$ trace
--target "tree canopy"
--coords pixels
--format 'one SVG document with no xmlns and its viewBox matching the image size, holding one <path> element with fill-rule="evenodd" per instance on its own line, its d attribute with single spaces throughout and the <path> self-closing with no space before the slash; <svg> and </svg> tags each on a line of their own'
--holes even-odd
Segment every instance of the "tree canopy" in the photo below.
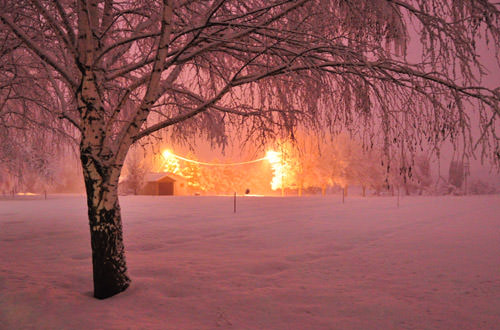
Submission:
<svg viewBox="0 0 500 330">
<path fill-rule="evenodd" d="M 245 132 L 257 134 L 276 132 L 278 127 L 291 131 L 297 123 L 340 129 L 364 130 L 373 136 L 382 131 L 388 148 L 394 142 L 437 144 L 444 139 L 462 137 L 470 148 L 475 145 L 470 132 L 472 108 L 478 116 L 482 143 L 488 144 L 490 159 L 498 149 L 495 126 L 500 91 L 479 86 L 478 80 L 484 72 L 477 49 L 482 40 L 488 40 L 493 52 L 497 55 L 499 45 L 498 6 L 487 1 L 468 0 L 440 1 L 351 1 L 341 0 L 261 1 L 163 1 L 36 1 L 3 1 L 1 5 L 2 39 L 14 47 L 12 58 L 15 68 L 28 66 L 30 76 L 57 100 L 57 114 L 74 125 L 79 132 L 84 130 L 89 119 L 108 133 L 99 143 L 116 155 L 119 149 L 128 150 L 128 144 L 163 128 L 173 126 L 173 136 L 179 138 L 201 133 L 220 143 L 226 143 L 227 125 L 244 123 Z M 96 118 L 84 109 L 89 102 L 88 97 L 98 111 Z M 420 55 L 408 54 L 409 47 L 420 50 Z M 7 77 L 14 79 L 12 71 Z"/>
</svg>

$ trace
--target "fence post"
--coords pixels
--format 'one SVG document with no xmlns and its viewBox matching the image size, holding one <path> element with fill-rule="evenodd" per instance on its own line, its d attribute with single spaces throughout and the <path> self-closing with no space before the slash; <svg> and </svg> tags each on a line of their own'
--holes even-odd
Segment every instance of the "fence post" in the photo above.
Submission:
<svg viewBox="0 0 500 330">
<path fill-rule="evenodd" d="M 398 183 L 397 194 L 397 208 L 399 208 L 400 204 L 400 188 Z"/>
</svg>

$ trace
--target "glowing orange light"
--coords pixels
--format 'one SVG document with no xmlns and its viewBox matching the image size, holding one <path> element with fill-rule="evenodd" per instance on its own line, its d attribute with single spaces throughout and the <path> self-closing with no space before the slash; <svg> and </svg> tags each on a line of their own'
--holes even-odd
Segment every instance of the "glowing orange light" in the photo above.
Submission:
<svg viewBox="0 0 500 330">
<path fill-rule="evenodd" d="M 287 175 L 288 164 L 284 161 L 282 157 L 282 153 L 270 150 L 266 153 L 266 158 L 269 162 L 273 171 L 273 177 L 271 181 L 271 189 L 276 190 L 283 187 L 284 183 L 284 179 Z"/>
<path fill-rule="evenodd" d="M 266 160 L 270 163 L 273 173 L 273 177 L 271 183 L 271 188 L 274 190 L 284 187 L 284 180 L 287 176 L 290 166 L 287 162 L 283 160 L 282 153 L 271 150 L 267 152 L 265 157 L 260 158 L 248 161 L 231 163 L 211 163 L 198 161 L 186 158 L 175 154 L 169 150 L 164 150 L 162 153 L 164 160 L 164 171 L 180 174 L 180 169 L 179 160 L 206 166 L 236 166 L 254 163 Z"/>
<path fill-rule="evenodd" d="M 164 150 L 162 153 L 163 157 L 166 159 L 170 158 L 172 155 L 171 151 L 169 150 Z"/>
<path fill-rule="evenodd" d="M 164 157 L 164 162 L 163 167 L 166 172 L 170 172 L 176 174 L 180 172 L 180 167 L 178 159 L 175 156 L 170 150 L 164 150 L 162 153 L 163 159 Z"/>
<path fill-rule="evenodd" d="M 266 153 L 266 157 L 265 157 L 271 164 L 280 163 L 281 161 L 281 153 L 274 151 L 270 150 Z"/>
</svg>

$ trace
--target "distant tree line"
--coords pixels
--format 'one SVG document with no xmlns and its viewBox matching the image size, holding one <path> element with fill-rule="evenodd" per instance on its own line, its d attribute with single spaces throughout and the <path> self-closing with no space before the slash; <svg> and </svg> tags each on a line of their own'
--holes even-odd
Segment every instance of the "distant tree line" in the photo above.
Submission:
<svg viewBox="0 0 500 330">
<path fill-rule="evenodd" d="M 345 134 L 341 134 L 334 137 L 298 132 L 292 138 L 282 139 L 268 145 L 268 149 L 273 149 L 281 155 L 283 173 L 278 179 L 281 183 L 274 189 L 278 191 L 282 188 L 289 194 L 326 194 L 328 190 L 342 188 L 346 194 L 349 187 L 355 186 L 360 187 L 363 197 L 369 193 L 376 195 L 387 194 L 395 194 L 398 188 L 402 194 L 411 195 L 479 194 L 487 194 L 496 192 L 494 187 L 475 178 L 465 187 L 466 175 L 463 162 L 452 160 L 450 164 L 447 178 L 432 174 L 431 157 L 427 154 L 406 155 L 397 153 L 389 160 L 380 148 L 364 146 L 361 142 Z M 191 194 L 231 194 L 235 192 L 242 195 L 248 188 L 252 193 L 265 194 L 272 193 L 271 186 L 273 175 L 270 164 L 265 161 L 260 163 L 238 166 L 223 166 L 231 160 L 214 158 L 210 162 L 220 166 L 205 166 L 171 157 L 167 158 L 159 157 L 156 162 L 152 161 L 153 155 L 135 149 L 128 155 L 123 174 L 127 178 L 126 191 L 135 195 L 145 183 L 145 177 L 148 172 L 166 172 L 173 173 L 186 179 L 188 187 L 187 191 Z M 196 161 L 196 155 L 189 153 L 186 158 Z"/>
</svg>

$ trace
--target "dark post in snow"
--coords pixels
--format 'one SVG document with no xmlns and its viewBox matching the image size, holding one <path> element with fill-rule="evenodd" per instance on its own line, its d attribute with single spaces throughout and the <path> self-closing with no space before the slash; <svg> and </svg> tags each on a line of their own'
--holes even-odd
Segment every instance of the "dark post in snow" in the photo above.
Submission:
<svg viewBox="0 0 500 330">
<path fill-rule="evenodd" d="M 236 192 L 234 192 L 234 213 L 236 213 Z"/>
<path fill-rule="evenodd" d="M 400 188 L 398 183 L 397 190 L 397 208 L 399 208 L 400 202 Z"/>
</svg>

